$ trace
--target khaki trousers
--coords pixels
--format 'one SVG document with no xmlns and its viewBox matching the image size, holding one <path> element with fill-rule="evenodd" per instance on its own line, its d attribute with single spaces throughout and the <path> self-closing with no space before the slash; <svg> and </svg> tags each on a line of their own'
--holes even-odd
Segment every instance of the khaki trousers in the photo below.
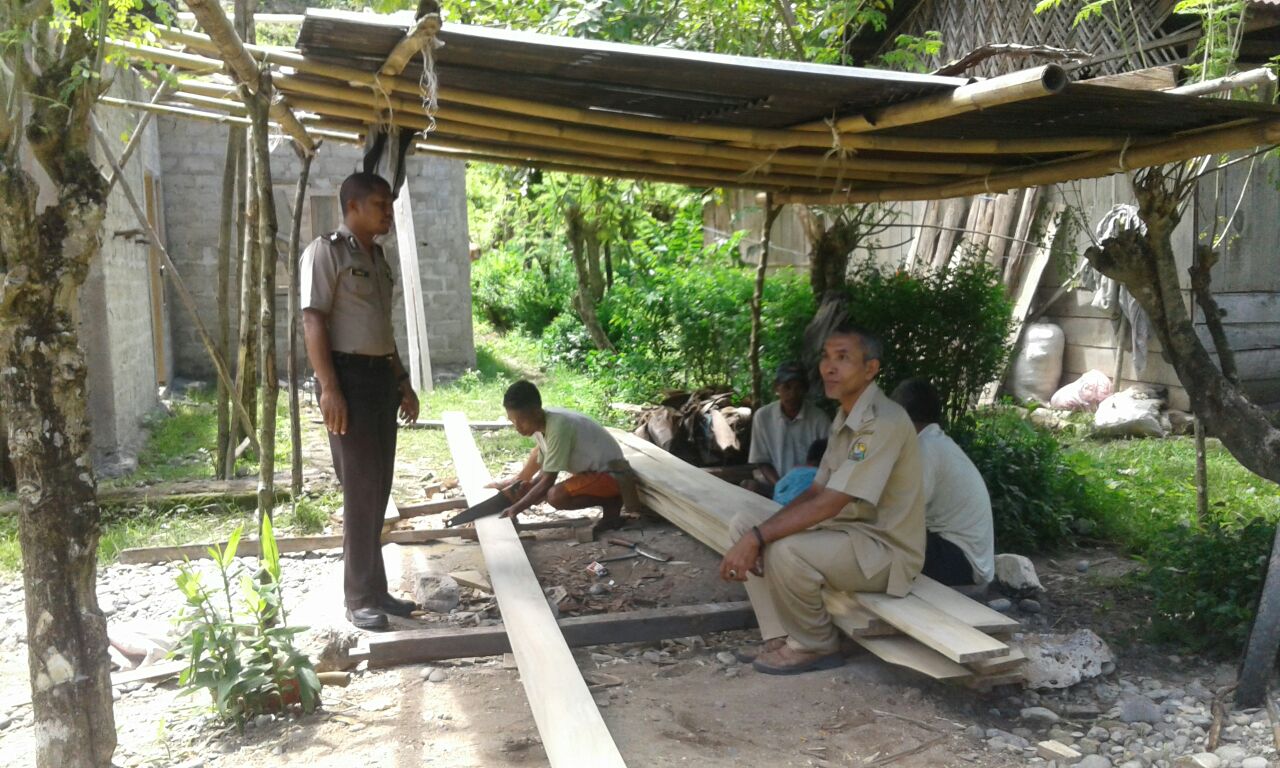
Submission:
<svg viewBox="0 0 1280 768">
<path fill-rule="evenodd" d="M 824 586 L 841 591 L 883 592 L 887 588 L 889 571 L 887 567 L 873 577 L 866 577 L 856 560 L 849 532 L 811 528 L 766 545 L 763 559 L 764 577 L 747 576 L 746 588 L 764 640 L 787 636 L 789 645 L 796 650 L 824 653 L 835 652 L 839 646 L 839 634 L 822 602 L 821 591 Z M 742 511 L 730 522 L 730 532 L 735 542 L 743 536 L 753 535 L 750 527 L 763 523 L 768 516 Z"/>
</svg>

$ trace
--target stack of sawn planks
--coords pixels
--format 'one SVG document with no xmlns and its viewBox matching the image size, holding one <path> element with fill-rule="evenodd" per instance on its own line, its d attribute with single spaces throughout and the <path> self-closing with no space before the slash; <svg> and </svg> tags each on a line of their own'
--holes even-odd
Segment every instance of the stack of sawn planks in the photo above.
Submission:
<svg viewBox="0 0 1280 768">
<path fill-rule="evenodd" d="M 824 602 L 836 625 L 856 642 L 884 661 L 915 670 L 936 679 L 957 682 L 981 689 L 997 685 L 1023 682 L 1024 654 L 997 638 L 1021 629 L 1018 622 L 923 575 L 917 578 L 910 594 L 900 599 L 877 593 L 824 592 Z M 780 507 L 775 502 L 723 481 L 675 457 L 643 439 L 616 429 L 611 431 L 637 475 L 642 501 L 652 510 L 721 554 L 731 545 L 728 530 L 730 520 L 740 511 L 753 508 L 770 515 Z"/>
</svg>

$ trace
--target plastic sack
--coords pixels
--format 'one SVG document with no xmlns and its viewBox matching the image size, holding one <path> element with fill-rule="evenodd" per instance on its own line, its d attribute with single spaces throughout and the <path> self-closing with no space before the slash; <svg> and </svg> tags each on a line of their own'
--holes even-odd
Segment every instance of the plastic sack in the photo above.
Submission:
<svg viewBox="0 0 1280 768">
<path fill-rule="evenodd" d="M 1087 372 L 1074 381 L 1057 390 L 1049 401 L 1052 408 L 1072 411 L 1094 411 L 1105 399 L 1113 394 L 1113 386 L 1109 376 L 1096 369 Z"/>
<path fill-rule="evenodd" d="M 1163 413 L 1164 400 L 1153 398 L 1147 390 L 1130 388 L 1109 396 L 1099 405 L 1094 418 L 1095 431 L 1100 435 L 1143 437 L 1164 437 L 1170 429 L 1169 421 Z"/>
<path fill-rule="evenodd" d="M 1065 336 L 1061 328 L 1052 323 L 1036 323 L 1027 326 L 1012 369 L 1011 390 L 1014 396 L 1021 401 L 1031 400 L 1043 404 L 1048 403 L 1058 386 L 1062 371 L 1062 361 L 1065 344 Z"/>
</svg>

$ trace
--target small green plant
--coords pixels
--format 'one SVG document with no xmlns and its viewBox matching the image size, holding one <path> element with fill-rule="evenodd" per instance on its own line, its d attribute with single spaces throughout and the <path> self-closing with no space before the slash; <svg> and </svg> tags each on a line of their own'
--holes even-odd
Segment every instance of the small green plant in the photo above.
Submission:
<svg viewBox="0 0 1280 768">
<path fill-rule="evenodd" d="M 1154 609 L 1152 632 L 1157 639 L 1177 643 L 1198 651 L 1234 656 L 1242 650 L 1255 615 L 1276 525 L 1274 519 L 1255 518 L 1244 523 L 1206 531 L 1194 525 L 1173 525 L 1151 543 L 1147 560 L 1149 568 L 1145 581 L 1152 594 Z"/>
<path fill-rule="evenodd" d="M 1107 493 L 1105 489 L 1076 471 L 1052 434 L 1029 423 L 1016 410 L 1002 410 L 968 419 L 953 427 L 951 434 L 982 474 L 991 499 L 997 551 L 1025 553 L 1055 549 L 1063 544 L 1076 518 L 1092 519 L 1101 503 L 1098 495 Z"/>
<path fill-rule="evenodd" d="M 294 638 L 304 628 L 288 626 L 281 593 L 279 553 L 269 517 L 262 524 L 260 568 L 255 575 L 235 556 L 244 526 L 238 526 L 228 540 L 225 549 L 215 546 L 209 549 L 222 583 L 209 587 L 188 563 L 181 567 L 176 582 L 187 602 L 178 624 L 190 626 L 175 652 L 185 656 L 189 663 L 179 678 L 185 695 L 208 689 L 218 715 L 242 729 L 247 721 L 258 714 L 282 712 L 293 707 L 310 714 L 319 704 L 320 683 L 310 660 L 294 646 Z"/>
<path fill-rule="evenodd" d="M 297 499 L 292 511 L 292 526 L 300 534 L 317 534 L 324 530 L 329 521 L 329 515 L 333 505 L 325 498 L 315 498 L 308 496 L 302 496 Z"/>
</svg>

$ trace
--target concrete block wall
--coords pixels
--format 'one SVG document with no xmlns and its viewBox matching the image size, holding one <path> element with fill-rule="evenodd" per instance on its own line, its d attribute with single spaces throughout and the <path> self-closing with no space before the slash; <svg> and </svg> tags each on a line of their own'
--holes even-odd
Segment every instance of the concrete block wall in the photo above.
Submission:
<svg viewBox="0 0 1280 768">
<path fill-rule="evenodd" d="M 81 303 L 81 341 L 87 357 L 89 411 L 92 423 L 94 462 L 99 471 L 109 474 L 129 467 L 147 439 L 143 421 L 159 407 L 150 295 L 151 273 L 148 267 L 148 243 L 136 216 L 118 185 L 110 195 L 102 233 L 102 248 L 86 280 Z M 144 175 L 150 173 L 157 181 L 160 177 L 159 136 L 154 124 L 145 129 L 142 142 L 125 169 L 125 179 L 144 206 Z M 138 120 L 138 113 L 100 106 L 95 114 L 118 157 Z M 149 96 L 134 77 L 118 73 L 111 88 L 111 95 L 130 100 L 146 100 Z M 98 162 L 105 167 L 105 161 L 97 154 Z"/>
<path fill-rule="evenodd" d="M 412 198 L 431 359 L 436 379 L 452 376 L 476 364 L 471 319 L 469 241 L 466 218 L 465 169 L 461 162 L 416 156 L 410 160 L 407 177 Z M 218 124 L 163 118 L 159 121 L 162 168 L 166 185 L 167 240 L 171 255 L 194 295 L 203 321 L 216 335 L 217 309 L 216 303 L 218 223 L 227 128 Z M 361 153 L 357 147 L 325 143 L 311 166 L 307 201 L 301 212 L 303 242 L 310 242 L 324 222 L 313 220 L 313 210 L 336 198 L 342 180 L 357 168 Z M 176 307 L 171 313 L 176 373 L 185 378 L 213 380 L 214 369 L 185 310 Z M 282 142 L 272 150 L 272 170 L 282 243 L 287 242 L 295 187 L 301 165 L 292 149 Z M 407 367 L 408 361 L 401 273 L 394 232 L 387 236 L 384 248 L 396 278 L 393 318 L 398 347 Z M 277 337 L 280 372 L 284 376 L 287 342 L 287 312 L 285 264 L 278 262 Z M 233 276 L 233 303 L 239 303 L 238 274 Z M 232 339 L 237 333 L 236 315 L 232 314 Z"/>
</svg>

